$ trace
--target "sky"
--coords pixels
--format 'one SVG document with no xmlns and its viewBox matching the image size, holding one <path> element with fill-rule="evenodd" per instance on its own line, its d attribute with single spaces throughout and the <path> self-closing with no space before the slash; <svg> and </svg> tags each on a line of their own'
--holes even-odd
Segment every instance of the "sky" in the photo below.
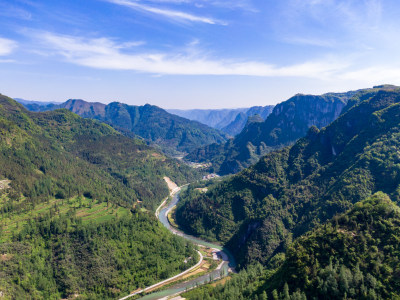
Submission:
<svg viewBox="0 0 400 300">
<path fill-rule="evenodd" d="M 96 0 L 0 0 L 0 93 L 12 97 L 33 100 L 62 102 L 72 98 L 107 103 L 116 101 L 137 105 L 148 103 L 165 108 L 225 108 L 277 104 L 298 93 L 315 94 L 353 90 L 387 83 L 400 85 L 400 1 L 394 0 Z"/>
</svg>

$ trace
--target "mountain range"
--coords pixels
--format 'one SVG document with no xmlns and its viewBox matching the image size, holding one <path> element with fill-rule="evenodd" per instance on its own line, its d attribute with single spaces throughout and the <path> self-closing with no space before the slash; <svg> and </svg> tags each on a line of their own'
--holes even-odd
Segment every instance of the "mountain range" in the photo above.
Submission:
<svg viewBox="0 0 400 300">
<path fill-rule="evenodd" d="M 24 104 L 27 109 L 38 112 L 65 108 L 85 118 L 89 118 L 103 121 L 128 135 L 132 135 L 142 138 L 151 145 L 157 147 L 171 156 L 184 155 L 203 145 L 214 143 L 220 143 L 226 141 L 227 135 L 213 128 L 207 126 L 196 121 L 192 121 L 169 113 L 159 107 L 147 104 L 143 106 L 133 106 L 117 102 L 113 102 L 107 105 L 100 103 L 93 102 L 88 102 L 78 99 L 71 99 L 63 103 L 55 104 L 41 105 L 37 103 L 28 103 Z"/>
<path fill-rule="evenodd" d="M 168 109 L 167 111 L 182 117 L 200 122 L 209 126 L 220 130 L 232 136 L 239 134 L 246 124 L 248 118 L 254 115 L 260 115 L 264 121 L 271 112 L 274 106 L 255 106 L 248 108 L 226 109 L 196 109 L 188 110 Z"/>
</svg>

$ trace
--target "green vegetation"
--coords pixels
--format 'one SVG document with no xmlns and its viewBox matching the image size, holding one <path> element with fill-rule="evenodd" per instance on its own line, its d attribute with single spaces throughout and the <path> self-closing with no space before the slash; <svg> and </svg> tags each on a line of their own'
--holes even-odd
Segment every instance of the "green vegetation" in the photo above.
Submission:
<svg viewBox="0 0 400 300">
<path fill-rule="evenodd" d="M 55 299 L 77 297 L 81 299 L 113 299 L 137 289 L 160 281 L 178 273 L 194 264 L 196 260 L 185 263 L 185 259 L 198 257 L 193 246 L 182 239 L 169 233 L 154 217 L 153 211 L 168 194 L 168 189 L 163 177 L 167 176 L 179 184 L 192 180 L 199 174 L 176 160 L 170 159 L 138 140 L 125 137 L 109 126 L 96 121 L 82 118 L 67 110 L 38 113 L 29 112 L 13 100 L 1 95 L 0 100 L 0 291 L 3 299 Z"/>
<path fill-rule="evenodd" d="M 79 295 L 81 299 L 115 298 L 152 284 L 176 274 L 188 268 L 196 262 L 184 263 L 185 257 L 198 257 L 192 246 L 182 239 L 169 233 L 154 217 L 147 214 L 139 213 L 132 214 L 109 221 L 85 224 L 70 211 L 66 214 L 53 217 L 49 214 L 30 220 L 11 241 L 0 244 L 0 289 L 5 295 L 5 299 L 21 299 L 29 297 L 36 299 L 57 299 Z"/>
<path fill-rule="evenodd" d="M 286 282 L 291 291 L 298 290 L 305 293 L 309 298 L 316 297 L 320 299 L 341 299 L 345 298 L 360 299 L 392 299 L 400 297 L 400 208 L 391 201 L 387 195 L 380 192 L 363 201 L 356 203 L 353 209 L 346 213 L 335 217 L 331 221 L 300 238 L 288 249 L 285 262 L 275 275 L 269 280 L 268 290 L 282 289 L 282 282 Z"/>
<path fill-rule="evenodd" d="M 378 191 L 388 194 L 397 204 L 400 199 L 400 158 L 398 150 L 400 146 L 400 94 L 399 90 L 389 91 L 381 90 L 352 108 L 329 126 L 320 131 L 316 128 L 311 128 L 306 137 L 300 140 L 293 146 L 269 154 L 262 158 L 259 163 L 221 183 L 210 186 L 206 194 L 189 188 L 187 193 L 182 193 L 182 201 L 176 212 L 177 223 L 191 233 L 214 240 L 222 241 L 235 255 L 240 266 L 245 266 L 257 261 L 267 266 L 276 254 L 285 251 L 293 240 L 316 226 L 349 209 L 356 203 Z"/>
</svg>

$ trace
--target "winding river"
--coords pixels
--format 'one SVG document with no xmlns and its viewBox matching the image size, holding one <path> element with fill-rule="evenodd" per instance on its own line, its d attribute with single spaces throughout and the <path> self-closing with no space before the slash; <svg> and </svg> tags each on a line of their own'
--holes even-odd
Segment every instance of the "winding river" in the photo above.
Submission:
<svg viewBox="0 0 400 300">
<path fill-rule="evenodd" d="M 196 237 L 189 235 L 177 230 L 170 225 L 167 216 L 170 210 L 178 203 L 180 191 L 178 191 L 173 197 L 172 201 L 160 211 L 158 217 L 161 223 L 171 232 L 191 241 L 196 244 L 220 250 L 220 254 L 223 259 L 223 263 L 221 263 L 217 269 L 208 274 L 201 276 L 189 281 L 178 283 L 164 290 L 147 295 L 139 299 L 153 300 L 166 298 L 166 297 L 178 294 L 192 288 L 203 284 L 220 277 L 224 277 L 228 275 L 229 269 L 235 267 L 235 262 L 233 257 L 228 250 L 219 245 L 204 241 Z"/>
</svg>

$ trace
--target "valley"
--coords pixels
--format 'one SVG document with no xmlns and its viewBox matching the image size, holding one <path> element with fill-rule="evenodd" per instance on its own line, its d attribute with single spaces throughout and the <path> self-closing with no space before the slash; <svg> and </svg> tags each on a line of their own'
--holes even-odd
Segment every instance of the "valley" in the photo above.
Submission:
<svg viewBox="0 0 400 300">
<path fill-rule="evenodd" d="M 400 58 L 399 29 L 400 2 L 393 0 L 290 0 L 268 1 L 244 0 L 39 0 L 0 1 L 0 300 L 400 300 Z"/>
</svg>

